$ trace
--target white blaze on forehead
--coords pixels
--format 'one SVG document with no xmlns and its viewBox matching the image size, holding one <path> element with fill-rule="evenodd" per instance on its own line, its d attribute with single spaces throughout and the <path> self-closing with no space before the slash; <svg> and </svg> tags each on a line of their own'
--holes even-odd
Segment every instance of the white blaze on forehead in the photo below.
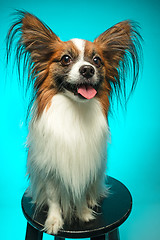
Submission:
<svg viewBox="0 0 160 240">
<path fill-rule="evenodd" d="M 73 83 L 77 83 L 77 81 L 78 81 L 80 77 L 80 73 L 79 70 L 81 66 L 86 65 L 90 65 L 94 67 L 95 71 L 96 71 L 95 67 L 91 64 L 88 62 L 84 60 L 84 56 L 85 50 L 86 41 L 81 39 L 76 39 L 76 38 L 71 40 L 74 44 L 78 50 L 79 52 L 79 56 L 76 62 L 74 63 L 72 68 L 69 74 L 69 77 L 68 82 Z"/>
<path fill-rule="evenodd" d="M 82 60 L 84 58 L 84 54 L 85 46 L 86 41 L 85 40 L 74 38 L 76 39 L 73 39 L 71 40 L 80 52 L 80 56 L 79 56 Z"/>
</svg>

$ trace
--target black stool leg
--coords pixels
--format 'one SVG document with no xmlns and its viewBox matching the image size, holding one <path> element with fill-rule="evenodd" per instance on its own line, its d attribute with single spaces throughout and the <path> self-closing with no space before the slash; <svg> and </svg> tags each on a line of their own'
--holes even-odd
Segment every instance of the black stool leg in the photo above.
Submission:
<svg viewBox="0 0 160 240">
<path fill-rule="evenodd" d="M 105 240 L 106 235 L 105 237 L 105 235 L 103 235 L 99 236 L 90 238 L 90 240 Z"/>
<path fill-rule="evenodd" d="M 43 235 L 44 234 L 33 227 L 27 222 L 27 227 L 25 240 L 42 240 Z"/>
<path fill-rule="evenodd" d="M 55 240 L 65 240 L 65 238 L 60 238 L 62 237 L 55 236 Z"/>
<path fill-rule="evenodd" d="M 120 240 L 119 232 L 118 228 L 108 233 L 108 240 Z"/>
</svg>

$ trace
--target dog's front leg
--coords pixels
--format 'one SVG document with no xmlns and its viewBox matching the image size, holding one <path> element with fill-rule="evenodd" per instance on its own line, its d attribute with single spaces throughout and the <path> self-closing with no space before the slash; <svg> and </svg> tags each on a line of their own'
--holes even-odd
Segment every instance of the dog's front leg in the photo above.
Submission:
<svg viewBox="0 0 160 240">
<path fill-rule="evenodd" d="M 62 216 L 61 209 L 58 202 L 53 202 L 55 201 L 48 200 L 48 205 L 49 207 L 48 214 L 47 218 L 45 222 L 45 226 L 44 230 L 49 234 L 55 234 L 55 236 L 58 232 L 63 226 L 63 221 Z"/>
<path fill-rule="evenodd" d="M 47 220 L 46 218 L 44 230 L 49 234 L 54 234 L 56 235 L 61 228 L 62 230 L 63 224 L 62 211 L 60 206 L 59 199 L 59 195 L 54 186 L 55 185 L 50 183 L 52 182 L 48 182 L 46 191 L 47 199 L 47 203 L 49 208 L 48 211 Z"/>
</svg>

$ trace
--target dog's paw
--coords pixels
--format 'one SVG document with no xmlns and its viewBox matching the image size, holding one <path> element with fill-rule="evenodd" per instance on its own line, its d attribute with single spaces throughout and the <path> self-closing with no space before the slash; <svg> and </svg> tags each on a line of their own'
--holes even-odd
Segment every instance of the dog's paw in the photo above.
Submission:
<svg viewBox="0 0 160 240">
<path fill-rule="evenodd" d="M 62 230 L 63 225 L 63 221 L 61 217 L 49 216 L 46 220 L 44 228 L 45 232 L 49 233 L 47 234 L 52 234 L 56 235 L 61 228 Z"/>
<path fill-rule="evenodd" d="M 84 222 L 88 222 L 94 220 L 95 218 L 96 213 L 91 209 L 87 207 L 86 207 L 80 212 L 82 213 L 78 214 L 78 218 L 82 221 Z"/>
<path fill-rule="evenodd" d="M 99 205 L 95 199 L 91 199 L 91 198 L 87 200 L 87 203 L 89 207 L 93 209 L 94 207 L 98 207 Z"/>
</svg>

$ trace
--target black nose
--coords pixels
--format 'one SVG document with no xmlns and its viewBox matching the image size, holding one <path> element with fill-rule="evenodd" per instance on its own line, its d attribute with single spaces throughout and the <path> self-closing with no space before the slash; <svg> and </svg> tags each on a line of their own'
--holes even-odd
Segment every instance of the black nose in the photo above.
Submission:
<svg viewBox="0 0 160 240">
<path fill-rule="evenodd" d="M 95 72 L 94 68 L 90 65 L 84 65 L 80 67 L 79 71 L 82 76 L 88 79 L 92 77 L 93 76 Z"/>
</svg>

